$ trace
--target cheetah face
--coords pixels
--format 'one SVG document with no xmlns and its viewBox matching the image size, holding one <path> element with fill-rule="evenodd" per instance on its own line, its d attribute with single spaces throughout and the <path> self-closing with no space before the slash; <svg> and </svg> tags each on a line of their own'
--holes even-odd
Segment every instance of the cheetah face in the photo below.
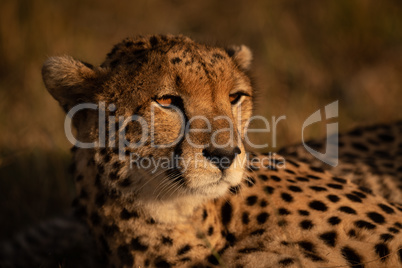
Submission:
<svg viewBox="0 0 402 268">
<path fill-rule="evenodd" d="M 88 102 L 97 104 L 98 110 L 88 110 L 75 114 L 73 122 L 77 129 L 77 138 L 86 141 L 96 141 L 94 157 L 99 172 L 102 176 L 102 182 L 107 188 L 141 200 L 164 200 L 187 195 L 213 198 L 221 196 L 232 186 L 239 184 L 242 179 L 246 153 L 242 142 L 247 122 L 252 112 L 252 98 L 253 94 L 249 78 L 246 74 L 251 58 L 251 52 L 244 46 L 226 50 L 199 44 L 185 37 L 177 36 L 148 36 L 135 39 L 128 39 L 115 46 L 101 67 L 96 68 L 68 57 L 50 58 L 43 68 L 44 81 L 49 91 L 62 105 L 67 112 L 78 104 Z M 100 117 L 100 111 L 104 113 L 104 117 Z"/>
</svg>

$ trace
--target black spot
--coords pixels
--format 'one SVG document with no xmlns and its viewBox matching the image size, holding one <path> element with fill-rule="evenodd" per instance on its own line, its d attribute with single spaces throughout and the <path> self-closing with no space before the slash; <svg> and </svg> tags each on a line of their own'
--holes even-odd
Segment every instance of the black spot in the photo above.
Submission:
<svg viewBox="0 0 402 268">
<path fill-rule="evenodd" d="M 386 242 L 391 240 L 395 237 L 393 235 L 386 233 L 380 235 L 380 239 L 384 242 Z"/>
<path fill-rule="evenodd" d="M 327 211 L 328 208 L 327 207 L 324 203 L 320 201 L 315 200 L 309 203 L 309 207 L 315 210 L 320 211 Z"/>
<path fill-rule="evenodd" d="M 338 210 L 345 213 L 350 214 L 354 214 L 356 215 L 357 213 L 354 209 L 347 206 L 340 206 Z"/>
<path fill-rule="evenodd" d="M 155 263 L 155 267 L 160 268 L 170 268 L 171 266 L 166 260 L 161 257 L 157 257 L 159 258 L 156 258 Z"/>
<path fill-rule="evenodd" d="M 213 226 L 210 226 L 208 229 L 208 235 L 211 236 L 213 234 L 214 230 Z"/>
<path fill-rule="evenodd" d="M 378 204 L 378 205 L 382 210 L 388 214 L 393 214 L 395 213 L 394 209 L 384 204 Z"/>
<path fill-rule="evenodd" d="M 288 159 L 287 158 L 286 162 L 291 164 L 292 165 L 296 167 L 297 167 L 301 166 L 295 162 L 292 161 Z"/>
<path fill-rule="evenodd" d="M 204 208 L 202 218 L 204 222 L 207 218 L 208 216 L 208 213 L 206 209 L 205 210 Z"/>
<path fill-rule="evenodd" d="M 282 181 L 280 180 L 282 179 L 277 176 L 273 175 L 271 175 L 270 178 L 275 181 L 278 182 Z"/>
<path fill-rule="evenodd" d="M 282 193 L 281 196 L 282 199 L 286 202 L 293 202 L 293 198 L 290 194 L 286 193 Z"/>
<path fill-rule="evenodd" d="M 96 226 L 100 224 L 101 220 L 101 219 L 98 213 L 94 212 L 92 212 L 90 216 L 90 219 L 93 225 Z"/>
<path fill-rule="evenodd" d="M 304 255 L 305 257 L 310 259 L 315 262 L 319 262 L 324 261 L 324 259 L 317 255 L 312 253 L 305 252 Z"/>
<path fill-rule="evenodd" d="M 115 172 L 111 172 L 109 175 L 110 180 L 114 181 L 118 179 L 119 178 L 118 173 L 118 171 L 113 171 Z"/>
<path fill-rule="evenodd" d="M 402 264 L 402 246 L 399 246 L 398 252 L 399 258 L 399 260 Z"/>
<path fill-rule="evenodd" d="M 106 200 L 106 198 L 104 194 L 100 192 L 96 195 L 95 200 L 95 204 L 99 207 L 103 206 L 105 204 Z"/>
<path fill-rule="evenodd" d="M 339 184 L 327 184 L 328 187 L 335 189 L 343 189 L 343 186 Z"/>
<path fill-rule="evenodd" d="M 187 244 L 187 245 L 184 246 L 177 251 L 177 255 L 183 255 L 190 251 L 191 250 L 191 246 Z"/>
<path fill-rule="evenodd" d="M 264 191 L 268 194 L 272 194 L 274 192 L 274 188 L 270 186 L 266 186 L 265 188 L 264 186 Z"/>
<path fill-rule="evenodd" d="M 112 198 L 110 199 L 115 199 L 119 197 L 121 194 L 121 192 L 116 190 L 117 189 L 111 189 L 108 194 L 108 197 Z"/>
<path fill-rule="evenodd" d="M 251 187 L 255 185 L 255 179 L 252 177 L 247 177 L 247 179 L 245 181 L 248 187 Z"/>
<path fill-rule="evenodd" d="M 285 169 L 285 173 L 286 172 L 290 174 L 295 174 L 295 172 L 291 170 L 287 169 Z"/>
<path fill-rule="evenodd" d="M 123 181 L 119 182 L 119 186 L 121 187 L 125 187 L 124 188 L 129 186 L 133 183 L 132 182 L 130 178 L 125 178 Z"/>
<path fill-rule="evenodd" d="M 290 211 L 289 211 L 285 208 L 279 208 L 278 210 L 278 214 L 281 215 L 287 215 L 291 214 Z"/>
<path fill-rule="evenodd" d="M 307 241 L 302 241 L 298 242 L 298 244 L 303 250 L 313 253 L 315 249 L 314 250 L 314 246 L 311 242 Z"/>
<path fill-rule="evenodd" d="M 323 173 L 324 173 L 324 170 L 322 168 L 318 167 L 316 167 L 310 166 L 310 169 L 316 172 Z"/>
<path fill-rule="evenodd" d="M 324 241 L 324 243 L 331 247 L 334 247 L 337 236 L 336 232 L 332 231 L 328 232 L 326 232 L 320 235 L 320 239 Z"/>
<path fill-rule="evenodd" d="M 367 213 L 367 215 L 370 219 L 376 223 L 382 224 L 385 223 L 385 218 L 380 214 L 376 212 L 371 212 Z"/>
<path fill-rule="evenodd" d="M 388 231 L 395 234 L 399 233 L 399 230 L 395 228 L 391 227 L 390 228 L 389 226 Z"/>
<path fill-rule="evenodd" d="M 229 232 L 227 233 L 222 232 L 222 234 L 229 243 L 230 245 L 234 245 L 234 244 L 236 241 L 236 237 L 234 236 L 235 235 Z"/>
<path fill-rule="evenodd" d="M 314 227 L 314 223 L 313 225 L 312 221 L 308 220 L 304 220 L 299 223 L 301 224 L 299 224 L 302 229 L 309 230 L 313 228 Z"/>
<path fill-rule="evenodd" d="M 155 36 L 151 36 L 149 41 L 150 41 L 151 46 L 154 47 L 159 43 L 159 41 L 157 37 Z"/>
<path fill-rule="evenodd" d="M 332 179 L 340 183 L 345 184 L 347 183 L 347 180 L 342 178 L 334 177 Z"/>
<path fill-rule="evenodd" d="M 308 178 L 302 177 L 296 177 L 296 180 L 304 182 L 308 182 L 310 180 Z"/>
<path fill-rule="evenodd" d="M 223 225 L 227 225 L 231 220 L 232 216 L 232 206 L 229 200 L 222 206 L 221 210 L 222 222 Z"/>
<path fill-rule="evenodd" d="M 238 253 L 247 254 L 260 251 L 262 250 L 258 248 L 254 248 L 248 247 L 246 248 L 245 248 L 238 250 Z"/>
<path fill-rule="evenodd" d="M 353 191 L 351 192 L 361 198 L 366 198 L 366 195 L 360 192 L 356 191 Z"/>
<path fill-rule="evenodd" d="M 328 218 L 328 223 L 334 226 L 335 225 L 339 224 L 341 221 L 341 219 L 335 216 Z"/>
<path fill-rule="evenodd" d="M 393 142 L 395 139 L 396 138 L 392 136 L 387 134 L 379 134 L 378 137 L 382 140 L 380 141 L 387 142 Z"/>
<path fill-rule="evenodd" d="M 280 265 L 284 267 L 291 265 L 294 263 L 294 259 L 290 258 L 286 258 L 281 260 L 277 263 Z"/>
<path fill-rule="evenodd" d="M 262 207 L 266 207 L 268 204 L 266 200 L 261 200 L 260 205 Z"/>
<path fill-rule="evenodd" d="M 394 224 L 397 228 L 402 229 L 402 223 L 398 222 L 395 222 Z"/>
<path fill-rule="evenodd" d="M 266 222 L 269 216 L 269 214 L 265 212 L 262 213 L 261 213 L 257 216 L 257 220 L 259 224 L 262 224 Z"/>
<path fill-rule="evenodd" d="M 182 80 L 180 76 L 178 75 L 176 75 L 175 82 L 175 83 L 177 87 L 181 87 L 182 83 Z"/>
<path fill-rule="evenodd" d="M 77 182 L 80 181 L 84 180 L 83 179 L 83 175 L 79 174 L 80 175 L 77 175 L 75 179 L 76 179 Z"/>
<path fill-rule="evenodd" d="M 257 176 L 263 181 L 268 181 L 268 177 L 265 175 L 261 174 Z"/>
<path fill-rule="evenodd" d="M 377 228 L 376 227 L 376 225 L 375 225 L 363 220 L 359 220 L 354 222 L 354 225 L 359 228 L 369 229 L 369 230 Z"/>
<path fill-rule="evenodd" d="M 258 196 L 253 195 L 246 198 L 246 203 L 248 206 L 252 206 L 256 203 L 258 198 L 256 197 Z"/>
<path fill-rule="evenodd" d="M 357 150 L 364 152 L 365 152 L 369 151 L 368 147 L 361 143 L 355 142 L 353 142 L 352 145 L 352 147 L 356 149 Z"/>
<path fill-rule="evenodd" d="M 265 231 L 265 229 L 258 229 L 250 233 L 250 235 L 262 235 Z"/>
<path fill-rule="evenodd" d="M 382 262 L 386 261 L 386 260 L 389 256 L 390 252 L 386 244 L 382 243 L 379 243 L 375 245 L 375 250 L 376 254 L 380 257 Z"/>
<path fill-rule="evenodd" d="M 210 254 L 207 258 L 208 262 L 214 265 L 219 265 L 219 261 L 218 260 L 215 256 L 211 254 L 211 256 Z"/>
<path fill-rule="evenodd" d="M 152 225 L 156 223 L 154 219 L 153 218 L 149 218 L 145 221 L 146 223 L 147 224 Z"/>
<path fill-rule="evenodd" d="M 120 60 L 116 59 L 110 62 L 110 67 L 114 68 L 115 67 L 120 64 Z"/>
<path fill-rule="evenodd" d="M 348 236 L 352 238 L 356 238 L 357 236 L 356 231 L 353 229 L 349 230 L 349 232 L 347 234 Z"/>
<path fill-rule="evenodd" d="M 290 186 L 287 188 L 291 191 L 296 192 L 302 192 L 302 189 L 300 187 L 296 186 L 292 186 L 294 185 Z"/>
<path fill-rule="evenodd" d="M 361 198 L 355 195 L 351 194 L 346 194 L 346 197 L 353 202 L 357 202 L 360 203 L 362 202 Z"/>
<path fill-rule="evenodd" d="M 119 246 L 117 252 L 118 255 L 120 260 L 123 265 L 132 266 L 134 262 L 133 256 L 130 253 L 129 249 L 127 245 L 122 245 L 124 246 Z"/>
<path fill-rule="evenodd" d="M 317 176 L 312 175 L 308 175 L 307 177 L 315 180 L 320 180 L 321 178 Z"/>
<path fill-rule="evenodd" d="M 343 247 L 341 250 L 343 256 L 348 263 L 350 265 L 354 268 L 364 268 L 364 266 L 362 263 L 361 257 L 352 249 L 348 247 Z"/>
<path fill-rule="evenodd" d="M 125 208 L 121 211 L 120 216 L 120 218 L 123 220 L 127 220 L 131 218 L 138 218 L 139 216 L 137 212 L 136 211 L 132 212 L 130 212 L 126 209 Z"/>
<path fill-rule="evenodd" d="M 361 186 L 358 188 L 358 189 L 368 194 L 372 194 L 371 195 L 373 194 L 371 189 Z"/>
<path fill-rule="evenodd" d="M 249 214 L 246 212 L 245 211 L 242 215 L 242 223 L 244 224 L 248 224 L 250 220 L 249 219 Z"/>
<path fill-rule="evenodd" d="M 172 64 L 176 64 L 181 62 L 182 60 L 178 57 L 174 57 L 176 58 L 172 58 L 171 61 Z"/>
<path fill-rule="evenodd" d="M 121 167 L 121 163 L 117 161 L 113 163 L 113 169 L 120 169 Z"/>
<path fill-rule="evenodd" d="M 327 191 L 327 189 L 323 187 L 315 186 L 310 186 L 311 189 L 318 192 L 325 191 Z"/>
<path fill-rule="evenodd" d="M 309 211 L 303 210 L 298 210 L 298 213 L 302 216 L 309 216 L 310 215 Z"/>
<path fill-rule="evenodd" d="M 144 252 L 145 251 L 148 249 L 148 246 L 140 242 L 138 236 L 137 238 L 133 238 L 131 241 L 131 246 L 133 250 L 138 251 Z"/>
<path fill-rule="evenodd" d="M 362 136 L 363 133 L 361 129 L 356 129 L 354 130 L 353 130 L 347 133 L 350 135 L 355 136 Z"/>
<path fill-rule="evenodd" d="M 231 186 L 229 189 L 230 192 L 235 195 L 239 193 L 241 188 L 241 186 L 239 185 L 235 186 Z"/>
<path fill-rule="evenodd" d="M 162 236 L 162 244 L 171 246 L 172 244 L 173 246 L 173 240 L 169 237 Z"/>
</svg>

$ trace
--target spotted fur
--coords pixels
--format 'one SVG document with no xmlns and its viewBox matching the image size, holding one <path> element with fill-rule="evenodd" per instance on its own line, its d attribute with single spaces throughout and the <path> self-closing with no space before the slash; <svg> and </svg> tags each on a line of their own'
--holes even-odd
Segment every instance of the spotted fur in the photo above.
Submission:
<svg viewBox="0 0 402 268">
<path fill-rule="evenodd" d="M 77 215 L 86 222 L 97 244 L 104 265 L 108 267 L 369 267 L 397 267 L 402 265 L 402 210 L 382 197 L 322 168 L 277 155 L 270 159 L 267 155 L 249 153 L 251 160 L 242 164 L 222 167 L 212 162 L 218 151 L 194 148 L 182 140 L 173 147 L 154 149 L 148 139 L 141 148 L 117 148 L 74 149 L 77 198 L 74 203 Z M 151 119 L 150 106 L 155 108 L 155 141 L 159 143 L 171 142 L 178 132 L 179 120 L 177 113 L 157 105 L 156 100 L 162 96 L 174 96 L 173 100 L 183 113 L 185 121 L 199 114 L 211 119 L 220 115 L 227 115 L 242 128 L 251 114 L 253 90 L 247 74 L 251 58 L 251 52 L 243 46 L 224 49 L 200 44 L 181 36 L 143 36 L 125 40 L 114 47 L 101 67 L 93 67 L 68 57 L 52 58 L 45 64 L 43 71 L 44 81 L 49 91 L 68 112 L 76 104 L 87 102 L 114 104 L 116 108 L 107 110 L 107 130 L 116 126 L 118 116 L 136 114 L 141 115 L 148 123 Z M 134 152 L 142 158 L 156 159 L 178 156 L 188 159 L 195 153 L 201 153 L 203 163 L 213 163 L 207 168 L 193 167 L 185 171 L 178 165 L 158 169 L 154 174 L 148 169 L 130 168 L 129 158 L 119 159 L 121 153 L 127 156 Z M 97 112 L 86 111 L 73 118 L 80 141 L 91 142 L 100 138 Z M 224 148 L 226 156 L 236 150 L 232 160 L 242 160 L 247 156 L 242 142 L 244 133 L 240 132 L 240 139 L 233 145 Z M 140 141 L 141 134 L 137 125 L 127 125 L 127 140 Z M 204 144 L 212 134 L 188 132 L 197 144 Z M 246 93 L 237 106 L 230 104 L 229 95 L 240 90 Z M 210 127 L 214 131 L 228 127 L 225 122 L 217 121 Z M 231 138 L 223 134 L 216 137 L 222 144 Z M 108 132 L 107 140 L 121 140 Z M 232 116 L 238 112 L 242 113 L 242 119 Z M 198 122 L 192 128 L 206 127 Z"/>
</svg>

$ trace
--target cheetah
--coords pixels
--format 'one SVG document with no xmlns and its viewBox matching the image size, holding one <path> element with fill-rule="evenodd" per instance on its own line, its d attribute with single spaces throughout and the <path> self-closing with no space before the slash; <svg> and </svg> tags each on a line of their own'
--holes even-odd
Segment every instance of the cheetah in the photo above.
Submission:
<svg viewBox="0 0 402 268">
<path fill-rule="evenodd" d="M 80 145 L 73 148 L 77 197 L 74 202 L 75 212 L 87 225 L 98 247 L 99 259 L 104 267 L 402 267 L 402 209 L 375 193 L 325 169 L 277 154 L 269 155 L 246 152 L 244 143 L 246 122 L 252 114 L 254 92 L 249 74 L 252 52 L 245 45 L 222 48 L 198 43 L 185 36 L 151 35 L 125 39 L 114 47 L 104 62 L 98 67 L 64 56 L 50 58 L 44 65 L 42 73 L 46 88 L 69 115 L 80 104 L 90 104 L 72 116 L 72 123 L 76 129 L 75 139 Z"/>
</svg>

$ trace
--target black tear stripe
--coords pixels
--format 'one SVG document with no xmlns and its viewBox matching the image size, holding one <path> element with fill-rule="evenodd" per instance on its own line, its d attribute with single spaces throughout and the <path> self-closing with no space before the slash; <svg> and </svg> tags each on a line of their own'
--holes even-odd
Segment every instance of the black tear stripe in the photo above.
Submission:
<svg viewBox="0 0 402 268">
<path fill-rule="evenodd" d="M 185 181 L 179 166 L 177 166 L 178 162 L 177 160 L 180 159 L 183 153 L 182 145 L 184 140 L 187 133 L 185 127 L 184 133 L 180 140 L 175 147 L 173 151 L 172 156 L 173 167 L 169 170 L 166 173 L 169 178 L 174 178 L 173 182 L 179 182 L 181 186 L 185 186 Z M 183 114 L 184 120 L 183 125 L 184 123 L 184 128 L 187 124 L 189 122 L 188 117 L 184 108 L 184 104 L 181 100 L 178 104 L 177 102 L 177 108 L 179 108 Z"/>
</svg>

